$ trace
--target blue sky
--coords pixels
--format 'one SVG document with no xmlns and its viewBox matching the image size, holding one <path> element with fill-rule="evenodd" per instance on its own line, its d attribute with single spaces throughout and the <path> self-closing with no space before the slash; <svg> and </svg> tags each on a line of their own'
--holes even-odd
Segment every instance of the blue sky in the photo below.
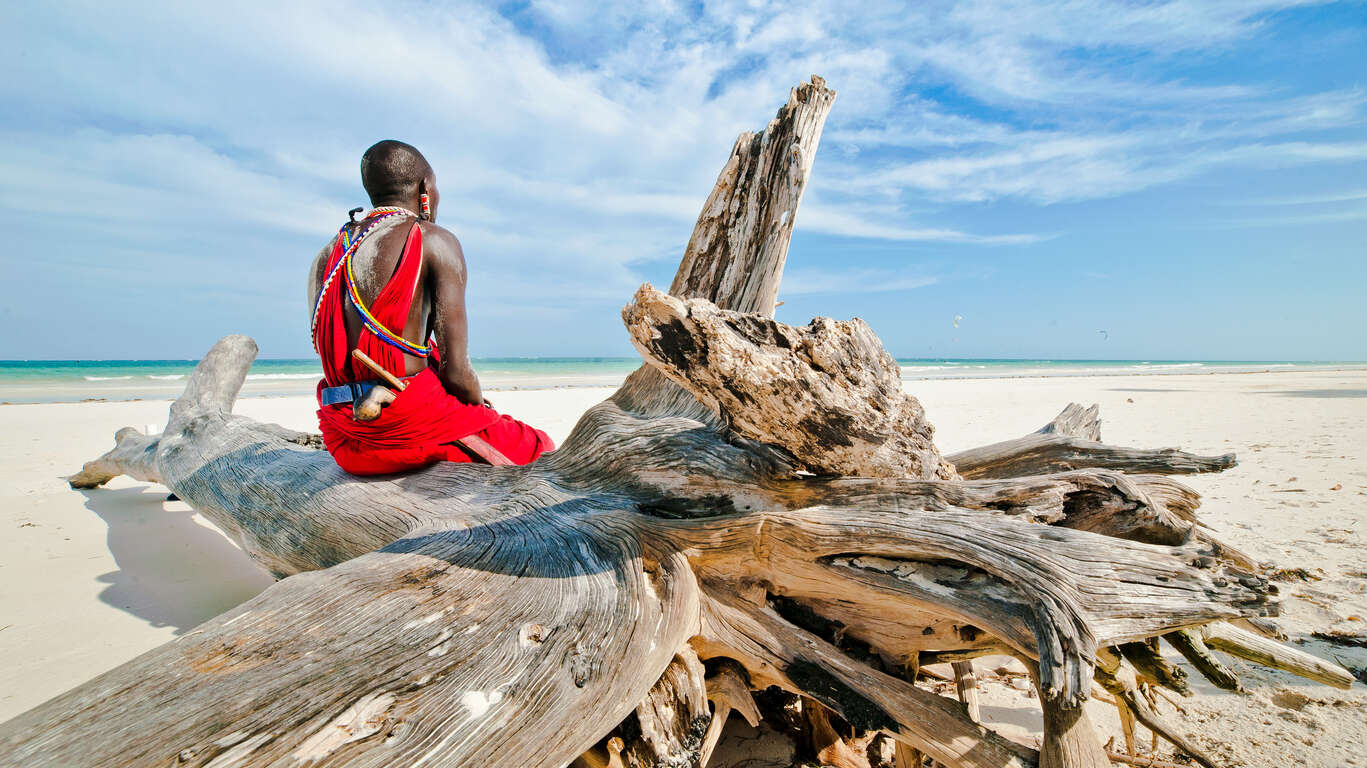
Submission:
<svg viewBox="0 0 1367 768">
<path fill-rule="evenodd" d="M 816 315 L 866 318 L 896 356 L 1158 359 L 1367 359 L 1367 4 L 1267 0 L 857 3 L 651 2 L 459 4 L 399 1 L 382 3 L 33 3 L 10 6 L 0 36 L 0 212 L 8 226 L 3 268 L 10 277 L 0 358 L 196 358 L 223 333 L 250 333 L 269 357 L 309 356 L 305 267 L 353 206 L 364 203 L 357 167 L 362 150 L 380 137 L 416 143 L 435 164 L 443 197 L 440 219 L 462 239 L 470 266 L 471 352 L 477 356 L 632 355 L 618 311 L 642 281 L 667 286 L 702 202 L 739 131 L 764 126 L 795 83 L 821 73 L 839 93 L 796 224 L 778 317 L 799 324 Z"/>
</svg>

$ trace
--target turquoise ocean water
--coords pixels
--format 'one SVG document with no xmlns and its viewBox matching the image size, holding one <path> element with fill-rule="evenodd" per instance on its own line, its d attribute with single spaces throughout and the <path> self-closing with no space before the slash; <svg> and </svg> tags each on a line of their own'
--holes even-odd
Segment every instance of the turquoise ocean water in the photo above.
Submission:
<svg viewBox="0 0 1367 768">
<path fill-rule="evenodd" d="M 71 402 L 89 400 L 171 399 L 179 395 L 196 360 L 125 360 L 117 361 L 0 361 L 0 403 Z M 1073 360 L 907 359 L 899 361 L 904 380 L 1110 375 L 1144 375 L 1226 373 L 1273 371 L 1367 369 L 1366 362 Z M 492 391 L 573 387 L 616 386 L 641 363 L 638 358 L 484 358 L 473 361 L 483 387 Z M 314 360 L 264 360 L 254 363 L 241 394 L 245 396 L 311 394 L 322 372 Z"/>
</svg>

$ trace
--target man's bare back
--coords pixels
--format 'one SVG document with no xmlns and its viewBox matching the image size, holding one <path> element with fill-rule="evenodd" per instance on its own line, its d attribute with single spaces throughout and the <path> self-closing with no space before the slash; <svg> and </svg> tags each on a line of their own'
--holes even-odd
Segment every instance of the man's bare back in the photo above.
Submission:
<svg viewBox="0 0 1367 768">
<path fill-rule="evenodd" d="M 401 335 L 412 344 L 424 345 L 431 336 L 440 362 L 404 354 L 405 375 L 414 375 L 432 364 L 446 391 L 470 405 L 484 402 L 480 385 L 469 360 L 467 320 L 465 306 L 466 266 L 460 243 L 452 233 L 434 223 L 439 201 L 434 172 L 418 154 L 416 160 L 422 162 L 422 181 L 411 188 L 387 184 L 381 174 L 386 170 L 384 157 L 378 158 L 368 180 L 363 162 L 363 178 L 379 192 L 373 198 L 375 206 L 397 206 L 414 212 L 421 209 L 423 196 L 427 197 L 431 220 L 416 222 L 422 233 L 422 263 L 412 305 Z M 352 258 L 357 290 L 366 305 L 374 302 L 396 270 L 414 220 L 407 216 L 396 216 L 378 223 L 375 230 L 363 241 Z M 308 305 L 311 317 L 319 288 L 326 276 L 328 257 L 336 241 L 336 236 L 318 254 L 309 275 Z M 363 326 L 359 314 L 348 304 L 344 316 L 350 348 L 355 349 Z M 357 235 L 369 222 L 362 221 L 346 225 L 348 230 Z M 412 156 L 403 156 L 397 162 L 415 162 Z M 399 145 L 398 153 L 412 148 Z"/>
</svg>

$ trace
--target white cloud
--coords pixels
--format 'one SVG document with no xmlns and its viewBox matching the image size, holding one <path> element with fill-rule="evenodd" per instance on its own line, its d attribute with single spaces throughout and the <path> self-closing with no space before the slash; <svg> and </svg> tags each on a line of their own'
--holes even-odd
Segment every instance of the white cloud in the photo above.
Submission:
<svg viewBox="0 0 1367 768">
<path fill-rule="evenodd" d="M 39 215 L 52 212 L 54 200 L 66 201 L 74 218 L 108 227 L 138 230 L 176 220 L 199 220 L 301 234 L 318 234 L 337 224 L 342 201 L 325 195 L 301 178 L 256 171 L 189 136 L 164 134 L 118 134 L 88 128 L 65 136 L 0 132 L 0 176 L 22 183 L 0 185 L 0 205 L 13 211 Z"/>
<path fill-rule="evenodd" d="M 1041 241 L 1045 236 L 1034 234 L 1016 234 L 990 235 L 972 234 L 952 229 L 908 227 L 897 223 L 897 210 L 890 206 L 878 206 L 883 210 L 882 214 L 863 205 L 858 210 L 808 203 L 799 213 L 795 225 L 805 231 L 852 237 L 909 242 L 915 241 L 999 245 L 1026 244 Z"/>
<path fill-rule="evenodd" d="M 1357 188 L 1332 193 L 1248 200 L 1232 201 L 1241 204 L 1246 204 L 1270 206 L 1289 206 L 1318 205 L 1338 203 L 1362 200 L 1367 200 L 1367 189 Z"/>
<path fill-rule="evenodd" d="M 806 268 L 789 270 L 784 276 L 780 290 L 780 299 L 786 296 L 819 294 L 904 292 L 932 285 L 938 282 L 938 278 L 930 276 L 910 275 L 893 270 L 879 269 L 860 269 L 830 270 Z"/>
<path fill-rule="evenodd" d="M 1313 212 L 1303 212 L 1281 215 L 1262 215 L 1224 219 L 1219 222 L 1222 226 L 1243 228 L 1276 227 L 1302 227 L 1307 225 L 1336 224 L 1347 222 L 1367 221 L 1367 205 L 1355 205 L 1332 210 Z"/>
</svg>

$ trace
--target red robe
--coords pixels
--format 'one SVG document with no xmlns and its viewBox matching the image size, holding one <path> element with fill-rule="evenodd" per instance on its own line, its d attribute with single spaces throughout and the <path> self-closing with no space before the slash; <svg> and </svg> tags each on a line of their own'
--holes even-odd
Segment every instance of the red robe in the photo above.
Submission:
<svg viewBox="0 0 1367 768">
<path fill-rule="evenodd" d="M 318 416 L 324 443 L 341 468 L 356 475 L 388 474 L 418 468 L 438 461 L 471 462 L 471 457 L 454 443 L 469 435 L 478 435 L 517 464 L 527 464 L 555 446 L 547 434 L 482 405 L 468 405 L 446 392 L 434 369 L 429 367 L 407 381 L 407 386 L 375 421 L 363 422 L 353 419 L 351 402 L 321 406 L 322 388 L 375 378 L 374 372 L 351 357 L 343 314 L 347 302 L 344 278 L 338 267 L 343 255 L 340 236 L 330 254 L 325 275 L 333 275 L 324 287 L 315 310 L 315 342 L 325 376 L 318 386 L 320 406 Z M 403 329 L 422 268 L 422 232 L 414 221 L 393 276 L 369 306 L 371 314 L 387 329 Z M 404 376 L 404 355 L 363 326 L 356 347 L 397 377 Z"/>
</svg>

